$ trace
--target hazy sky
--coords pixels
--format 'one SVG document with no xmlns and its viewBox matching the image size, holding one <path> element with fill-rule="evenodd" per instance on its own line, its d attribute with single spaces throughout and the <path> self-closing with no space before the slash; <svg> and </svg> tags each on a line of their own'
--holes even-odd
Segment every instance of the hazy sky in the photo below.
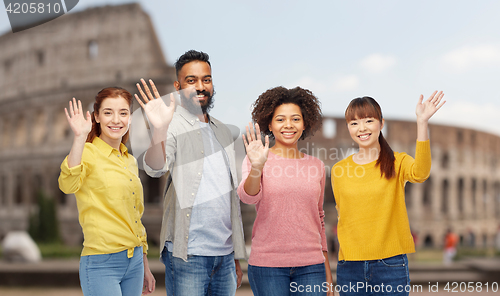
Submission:
<svg viewBox="0 0 500 296">
<path fill-rule="evenodd" d="M 324 115 L 341 116 L 350 100 L 360 96 L 372 96 L 381 104 L 385 118 L 415 120 L 414 110 L 419 94 L 428 97 L 435 89 L 444 90 L 448 102 L 430 122 L 468 127 L 500 134 L 500 0 L 467 1 L 463 0 L 431 0 L 408 1 L 394 0 L 264 1 L 260 0 L 244 1 L 184 1 L 146 0 L 138 1 L 151 17 L 168 63 L 172 64 L 178 56 L 190 49 L 202 50 L 210 54 L 216 91 L 215 104 L 212 114 L 225 122 L 242 127 L 250 120 L 250 104 L 265 90 L 277 86 L 294 87 L 298 85 L 314 92 L 321 99 Z M 80 0 L 75 11 L 98 5 L 127 3 L 132 1 L 108 0 Z M 3 9 L 0 13 L 0 32 L 10 31 L 7 14 Z"/>
</svg>

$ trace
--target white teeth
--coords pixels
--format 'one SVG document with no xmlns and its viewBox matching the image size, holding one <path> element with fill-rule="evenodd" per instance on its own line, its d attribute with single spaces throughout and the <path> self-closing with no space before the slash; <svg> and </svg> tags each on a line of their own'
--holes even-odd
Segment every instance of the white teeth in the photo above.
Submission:
<svg viewBox="0 0 500 296">
<path fill-rule="evenodd" d="M 363 135 L 359 136 L 359 138 L 363 140 L 368 139 L 369 135 Z"/>
<path fill-rule="evenodd" d="M 283 135 L 292 135 L 295 133 L 291 132 L 283 132 Z"/>
<path fill-rule="evenodd" d="M 118 130 L 122 128 L 109 128 L 113 130 Z"/>
</svg>

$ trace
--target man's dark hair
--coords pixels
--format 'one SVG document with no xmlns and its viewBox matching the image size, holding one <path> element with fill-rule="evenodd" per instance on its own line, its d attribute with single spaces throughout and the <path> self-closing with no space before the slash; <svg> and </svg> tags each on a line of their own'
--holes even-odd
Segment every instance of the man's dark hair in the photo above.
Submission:
<svg viewBox="0 0 500 296">
<path fill-rule="evenodd" d="M 174 64 L 176 71 L 177 78 L 180 71 L 184 65 L 190 62 L 195 61 L 199 61 L 206 62 L 211 68 L 211 65 L 209 61 L 209 56 L 208 54 L 203 52 L 199 52 L 195 50 L 189 50 L 179 57 L 177 61 Z"/>
</svg>

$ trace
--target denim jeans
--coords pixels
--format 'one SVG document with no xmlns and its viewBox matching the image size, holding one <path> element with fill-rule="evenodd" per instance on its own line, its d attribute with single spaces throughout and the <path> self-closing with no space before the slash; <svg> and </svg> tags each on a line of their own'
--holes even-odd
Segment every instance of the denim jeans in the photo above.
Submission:
<svg viewBox="0 0 500 296">
<path fill-rule="evenodd" d="M 383 259 L 364 261 L 346 261 L 342 260 L 337 263 L 337 284 L 336 289 L 341 296 L 380 295 L 405 296 L 409 295 L 410 285 L 409 273 L 407 256 L 404 254 Z"/>
<path fill-rule="evenodd" d="M 198 256 L 188 255 L 187 262 L 180 258 L 174 256 L 165 247 L 162 252 L 161 257 L 165 267 L 165 279 L 166 291 L 168 296 L 199 296 L 203 295 L 224 296 L 234 296 L 236 292 L 236 275 L 234 257 L 233 253 L 223 256 Z"/>
<path fill-rule="evenodd" d="M 135 247 L 133 258 L 127 258 L 127 250 L 116 253 L 108 254 L 81 256 L 80 261 L 79 274 L 82 291 L 85 296 L 140 296 L 142 292 L 144 277 L 143 252 L 142 247 Z"/>
<path fill-rule="evenodd" d="M 254 296 L 277 296 L 300 295 L 316 296 L 317 295 L 326 295 L 326 292 L 329 287 L 326 282 L 325 263 L 299 267 L 263 267 L 248 265 L 248 274 L 249 280 Z"/>
</svg>

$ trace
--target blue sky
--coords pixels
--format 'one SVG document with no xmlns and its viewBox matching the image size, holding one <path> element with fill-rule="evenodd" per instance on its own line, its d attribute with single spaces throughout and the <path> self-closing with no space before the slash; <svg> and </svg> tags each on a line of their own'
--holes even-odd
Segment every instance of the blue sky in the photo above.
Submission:
<svg viewBox="0 0 500 296">
<path fill-rule="evenodd" d="M 172 64 L 178 56 L 190 49 L 202 50 L 210 54 L 216 91 L 215 104 L 212 114 L 225 122 L 242 127 L 250 120 L 250 104 L 265 90 L 277 86 L 294 87 L 298 85 L 314 92 L 321 101 L 324 115 L 341 116 L 350 100 L 356 97 L 368 95 L 374 97 L 381 105 L 386 119 L 415 120 L 414 109 L 420 93 L 427 97 L 436 89 L 444 91 L 448 102 L 430 121 L 434 123 L 462 126 L 486 131 L 500 135 L 498 120 L 500 112 L 500 17 L 500 0 L 467 1 L 463 0 L 403 1 L 392 0 L 312 1 L 216 1 L 165 1 L 147 0 L 138 2 L 151 17 L 168 63 Z M 132 1 L 110 0 L 106 1 L 80 0 L 75 11 L 98 5 L 127 3 Z M 3 9 L 0 13 L 0 32 L 10 31 L 7 14 Z"/>
</svg>

